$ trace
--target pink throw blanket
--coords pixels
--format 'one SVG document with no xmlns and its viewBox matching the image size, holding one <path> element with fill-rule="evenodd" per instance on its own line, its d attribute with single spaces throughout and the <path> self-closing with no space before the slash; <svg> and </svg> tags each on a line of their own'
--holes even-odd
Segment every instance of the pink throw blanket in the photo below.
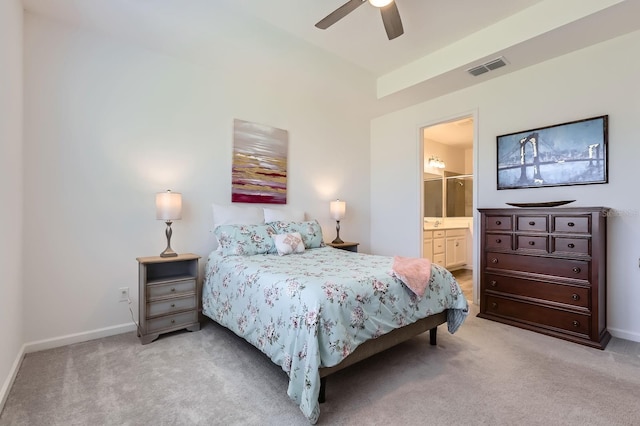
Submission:
<svg viewBox="0 0 640 426">
<path fill-rule="evenodd" d="M 431 261 L 426 258 L 413 258 L 394 256 L 394 260 L 392 270 L 395 277 L 399 279 L 412 291 L 420 298 L 425 294 L 430 279 L 431 271 Z"/>
</svg>

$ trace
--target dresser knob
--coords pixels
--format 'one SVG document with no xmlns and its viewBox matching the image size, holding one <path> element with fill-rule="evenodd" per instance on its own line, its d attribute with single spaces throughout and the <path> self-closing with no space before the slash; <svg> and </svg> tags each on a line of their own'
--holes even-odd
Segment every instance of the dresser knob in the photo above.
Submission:
<svg viewBox="0 0 640 426">
<path fill-rule="evenodd" d="M 498 244 L 502 242 L 502 241 L 499 237 L 497 240 L 496 238 L 496 243 L 498 243 Z"/>
<path fill-rule="evenodd" d="M 534 226 L 535 224 L 535 222 L 534 221 L 530 221 L 529 224 L 530 226 Z"/>
<path fill-rule="evenodd" d="M 493 258 L 492 260 L 491 258 L 491 263 L 496 264 L 498 263 L 498 259 L 497 258 Z"/>
<path fill-rule="evenodd" d="M 580 322 L 576 320 L 575 319 L 572 323 L 572 324 L 574 327 L 578 327 L 580 326 Z"/>
<path fill-rule="evenodd" d="M 490 281 L 490 285 L 493 287 L 496 287 L 497 286 L 497 282 L 495 280 L 491 280 L 493 281 Z"/>
<path fill-rule="evenodd" d="M 501 225 L 501 221 L 499 220 L 498 219 L 495 223 L 497 224 L 495 225 Z"/>
<path fill-rule="evenodd" d="M 572 294 L 571 298 L 573 299 L 571 300 L 577 301 L 581 298 L 580 297 L 579 295 L 574 293 L 575 294 Z"/>
<path fill-rule="evenodd" d="M 569 222 L 568 225 L 569 227 L 573 227 L 576 225 L 572 222 Z"/>
<path fill-rule="evenodd" d="M 571 270 L 575 273 L 580 273 L 581 271 L 582 270 L 578 267 L 575 267 Z"/>
<path fill-rule="evenodd" d="M 493 307 L 491 308 L 495 308 L 493 309 L 497 308 L 497 304 L 496 302 L 492 302 L 491 306 Z"/>
<path fill-rule="evenodd" d="M 568 246 L 569 248 L 573 248 L 576 246 L 572 243 L 569 243 Z"/>
<path fill-rule="evenodd" d="M 534 246 L 535 244 L 535 242 L 534 241 L 530 241 L 527 243 L 531 246 Z"/>
</svg>

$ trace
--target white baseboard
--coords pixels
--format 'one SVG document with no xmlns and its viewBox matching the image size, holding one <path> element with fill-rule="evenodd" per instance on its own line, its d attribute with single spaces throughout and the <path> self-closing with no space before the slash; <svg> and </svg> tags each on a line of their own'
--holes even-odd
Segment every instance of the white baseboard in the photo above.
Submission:
<svg viewBox="0 0 640 426">
<path fill-rule="evenodd" d="M 33 342 L 26 343 L 24 346 L 24 353 L 30 353 L 55 348 L 105 337 L 135 331 L 137 326 L 132 322 L 104 328 L 78 333 Z"/>
<path fill-rule="evenodd" d="M 16 357 L 8 376 L 0 389 L 0 414 L 3 409 L 10 390 L 14 382 L 20 367 L 25 354 L 25 345 L 22 345 L 19 352 Z"/>
<path fill-rule="evenodd" d="M 638 333 L 634 333 L 619 329 L 607 327 L 607 329 L 613 337 L 628 340 L 635 342 L 640 342 L 640 334 Z"/>
</svg>

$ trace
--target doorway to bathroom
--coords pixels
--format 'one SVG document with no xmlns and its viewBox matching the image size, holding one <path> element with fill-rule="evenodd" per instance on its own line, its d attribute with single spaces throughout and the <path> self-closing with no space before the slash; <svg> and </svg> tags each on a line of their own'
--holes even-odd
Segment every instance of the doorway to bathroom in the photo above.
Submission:
<svg viewBox="0 0 640 426">
<path fill-rule="evenodd" d="M 473 263 L 474 169 L 474 134 L 475 128 L 473 115 L 465 115 L 446 121 L 427 126 L 421 129 L 423 159 L 422 164 L 422 209 L 423 257 L 429 257 L 431 261 L 448 269 L 456 276 L 467 299 L 471 302 L 476 300 L 474 296 L 475 290 L 473 275 Z"/>
</svg>

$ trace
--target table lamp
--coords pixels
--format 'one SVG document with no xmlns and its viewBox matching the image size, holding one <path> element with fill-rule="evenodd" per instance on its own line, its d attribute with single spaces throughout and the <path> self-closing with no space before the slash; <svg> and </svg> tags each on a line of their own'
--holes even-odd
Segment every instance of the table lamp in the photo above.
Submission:
<svg viewBox="0 0 640 426">
<path fill-rule="evenodd" d="M 171 225 L 173 220 L 177 220 L 181 219 L 182 203 L 181 194 L 172 192 L 168 190 L 165 192 L 156 193 L 156 219 L 160 220 L 164 220 L 167 226 L 165 231 L 167 242 L 167 248 L 159 255 L 162 257 L 176 257 L 178 254 L 172 250 L 170 243 L 172 232 Z"/>
</svg>

